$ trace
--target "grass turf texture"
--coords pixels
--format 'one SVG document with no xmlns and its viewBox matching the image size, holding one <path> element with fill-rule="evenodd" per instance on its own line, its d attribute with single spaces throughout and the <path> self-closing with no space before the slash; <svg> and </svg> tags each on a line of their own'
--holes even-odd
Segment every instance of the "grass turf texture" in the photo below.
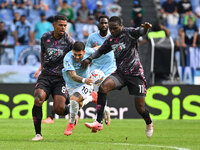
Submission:
<svg viewBox="0 0 200 150">
<path fill-rule="evenodd" d="M 65 129 L 67 125 L 67 120 L 63 119 L 55 120 L 55 124 L 42 124 L 42 132 L 44 140 L 35 142 L 29 140 L 35 136 L 32 120 L 10 119 L 0 119 L 0 150 L 36 150 L 40 149 L 45 150 L 65 150 L 63 149 L 72 150 L 131 150 L 135 149 L 140 150 L 147 150 L 151 149 L 156 150 L 186 148 L 193 150 L 197 150 L 200 149 L 200 120 L 181 120 L 177 121 L 173 120 L 164 120 L 154 121 L 154 133 L 151 138 L 147 138 L 145 134 L 145 122 L 141 119 L 123 119 L 125 120 L 112 119 L 110 127 L 104 124 L 104 129 L 97 133 L 91 133 L 89 129 L 84 126 L 84 122 L 92 122 L 92 119 L 80 119 L 71 136 L 67 136 L 63 134 Z"/>
</svg>

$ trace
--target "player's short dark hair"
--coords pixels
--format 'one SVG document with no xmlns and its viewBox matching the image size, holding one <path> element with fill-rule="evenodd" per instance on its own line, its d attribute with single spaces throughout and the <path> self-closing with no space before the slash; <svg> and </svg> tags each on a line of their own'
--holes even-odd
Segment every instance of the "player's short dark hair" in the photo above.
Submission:
<svg viewBox="0 0 200 150">
<path fill-rule="evenodd" d="M 77 51 L 85 50 L 85 44 L 83 42 L 77 41 L 73 44 L 72 49 L 72 50 Z"/>
<path fill-rule="evenodd" d="M 53 22 L 58 22 L 56 21 L 61 20 L 68 21 L 67 17 L 64 15 L 57 15 L 55 16 L 54 17 L 54 18 Z"/>
<path fill-rule="evenodd" d="M 98 19 L 98 21 L 99 23 L 101 18 L 105 18 L 109 20 L 109 17 L 106 15 L 101 15 Z"/>
<path fill-rule="evenodd" d="M 109 22 L 114 22 L 120 25 L 122 25 L 122 21 L 121 18 L 116 16 L 112 16 L 109 20 Z"/>
</svg>

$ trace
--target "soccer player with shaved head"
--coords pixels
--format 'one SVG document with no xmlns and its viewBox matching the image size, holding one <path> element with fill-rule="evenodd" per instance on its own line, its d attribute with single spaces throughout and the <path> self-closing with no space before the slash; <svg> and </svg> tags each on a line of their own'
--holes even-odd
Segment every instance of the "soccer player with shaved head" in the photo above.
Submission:
<svg viewBox="0 0 200 150">
<path fill-rule="evenodd" d="M 92 129 L 93 133 L 103 129 L 103 125 L 102 122 L 104 109 L 106 102 L 107 94 L 108 92 L 116 89 L 120 89 L 127 86 L 130 95 L 134 95 L 135 106 L 138 113 L 143 117 L 146 124 L 146 136 L 151 137 L 153 133 L 153 123 L 150 117 L 149 112 L 145 107 L 146 84 L 146 80 L 145 80 L 143 68 L 140 62 L 138 51 L 137 41 L 139 37 L 146 34 L 149 28 L 151 28 L 151 24 L 146 22 L 137 28 L 131 28 L 133 27 L 127 28 L 123 27 L 121 19 L 116 16 L 112 16 L 109 20 L 108 24 L 111 35 L 103 44 L 100 48 L 86 59 L 82 61 L 82 67 L 84 68 L 93 61 L 101 56 L 101 55 L 106 54 L 111 51 L 113 51 L 115 56 L 117 66 L 117 70 L 104 80 L 104 81 L 99 88 L 98 94 L 96 112 L 97 110 L 97 118 L 95 122 L 91 123 L 87 123 L 87 127 Z"/>
</svg>

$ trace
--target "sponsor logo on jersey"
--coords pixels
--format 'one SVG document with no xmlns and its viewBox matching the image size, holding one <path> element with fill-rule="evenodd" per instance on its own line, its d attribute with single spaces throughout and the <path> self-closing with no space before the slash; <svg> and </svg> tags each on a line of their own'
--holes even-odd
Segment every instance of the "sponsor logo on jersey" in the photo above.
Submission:
<svg viewBox="0 0 200 150">
<path fill-rule="evenodd" d="M 53 55 L 56 56 L 62 56 L 63 54 L 63 50 L 54 48 L 48 48 L 47 51 L 49 56 Z"/>
<path fill-rule="evenodd" d="M 114 51 L 118 50 L 117 51 L 124 49 L 125 49 L 125 45 L 123 41 L 122 43 L 120 43 L 112 45 L 112 50 Z"/>
</svg>

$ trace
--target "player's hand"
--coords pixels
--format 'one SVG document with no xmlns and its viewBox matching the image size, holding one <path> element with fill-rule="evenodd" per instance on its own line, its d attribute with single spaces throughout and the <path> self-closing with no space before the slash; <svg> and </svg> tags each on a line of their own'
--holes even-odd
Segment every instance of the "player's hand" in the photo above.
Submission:
<svg viewBox="0 0 200 150">
<path fill-rule="evenodd" d="M 152 27 L 152 25 L 148 22 L 144 22 L 146 23 L 140 25 L 143 27 L 145 28 L 143 29 L 148 29 Z"/>
<path fill-rule="evenodd" d="M 86 79 L 85 82 L 87 85 L 92 85 L 94 83 L 92 79 L 90 78 L 92 77 L 90 77 Z"/>
<path fill-rule="evenodd" d="M 40 71 L 38 71 L 34 73 L 34 77 L 37 79 L 39 77 Z"/>
<path fill-rule="evenodd" d="M 92 46 L 92 48 L 96 47 L 97 46 L 97 42 L 95 42 Z"/>
<path fill-rule="evenodd" d="M 91 60 L 87 58 L 81 62 L 81 68 L 86 69 L 87 67 L 91 62 Z"/>
</svg>

